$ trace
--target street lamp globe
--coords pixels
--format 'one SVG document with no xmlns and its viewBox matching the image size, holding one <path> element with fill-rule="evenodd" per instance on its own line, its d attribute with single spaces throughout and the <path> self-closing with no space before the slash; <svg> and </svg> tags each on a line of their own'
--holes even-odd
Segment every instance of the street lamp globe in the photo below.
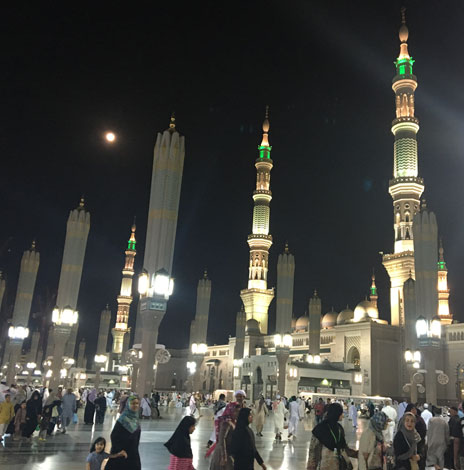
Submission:
<svg viewBox="0 0 464 470">
<path fill-rule="evenodd" d="M 285 334 L 283 337 L 283 345 L 286 347 L 291 347 L 292 345 L 292 338 L 290 334 Z"/>
<path fill-rule="evenodd" d="M 418 338 L 422 337 L 427 336 L 428 328 L 427 322 L 425 318 L 423 316 L 419 316 L 416 321 L 416 333 Z"/>
<path fill-rule="evenodd" d="M 275 347 L 277 347 L 281 346 L 282 342 L 282 336 L 279 334 L 275 334 L 274 337 L 274 343 Z"/>
<path fill-rule="evenodd" d="M 170 278 L 168 273 L 165 269 L 161 269 L 155 273 L 153 284 L 154 293 L 163 296 L 167 299 L 171 294 L 172 296 L 174 284 L 173 279 Z"/>
<path fill-rule="evenodd" d="M 413 361 L 419 363 L 421 362 L 421 352 L 417 350 L 418 351 L 414 351 L 413 356 Z"/>
<path fill-rule="evenodd" d="M 149 281 L 148 272 L 145 270 L 143 270 L 138 277 L 138 291 L 140 295 L 146 295 L 148 291 L 149 285 Z"/>
<path fill-rule="evenodd" d="M 441 337 L 441 322 L 439 317 L 438 316 L 434 316 L 431 322 L 431 333 L 432 337 L 439 338 Z"/>
<path fill-rule="evenodd" d="M 409 363 L 413 361 L 414 358 L 413 355 L 412 351 L 410 349 L 406 349 L 404 353 L 404 355 L 405 361 Z"/>
</svg>

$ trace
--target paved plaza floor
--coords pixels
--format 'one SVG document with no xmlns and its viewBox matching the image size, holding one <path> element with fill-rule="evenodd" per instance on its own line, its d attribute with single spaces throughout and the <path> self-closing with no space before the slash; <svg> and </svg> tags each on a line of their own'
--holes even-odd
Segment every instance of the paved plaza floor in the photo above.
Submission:
<svg viewBox="0 0 464 470">
<path fill-rule="evenodd" d="M 91 442 L 100 435 L 107 439 L 109 452 L 111 431 L 117 416 L 107 413 L 104 425 L 93 426 L 80 424 L 70 426 L 67 433 L 48 437 L 47 442 L 39 442 L 37 437 L 33 437 L 31 442 L 13 441 L 8 437 L 0 448 L 0 470 L 80 470 L 85 469 L 85 461 Z M 311 431 L 314 425 L 313 416 L 306 418 L 300 423 L 296 439 L 288 441 L 285 430 L 282 443 L 278 443 L 274 441 L 272 412 L 267 419 L 263 433 L 264 437 L 256 437 L 257 447 L 269 470 L 305 470 Z M 186 410 L 161 408 L 162 420 L 142 420 L 140 451 L 143 469 L 161 470 L 167 468 L 169 461 L 169 454 L 162 444 L 168 440 Z M 209 468 L 209 461 L 204 458 L 206 444 L 213 428 L 212 413 L 210 409 L 202 409 L 202 417 L 191 439 L 194 458 L 194 467 L 198 470 L 205 470 Z M 348 444 L 356 449 L 358 438 L 367 421 L 359 419 L 358 423 L 359 427 L 355 433 L 349 420 L 343 420 Z M 79 419 L 82 421 L 81 409 Z M 260 468 L 255 462 L 255 468 Z"/>
</svg>

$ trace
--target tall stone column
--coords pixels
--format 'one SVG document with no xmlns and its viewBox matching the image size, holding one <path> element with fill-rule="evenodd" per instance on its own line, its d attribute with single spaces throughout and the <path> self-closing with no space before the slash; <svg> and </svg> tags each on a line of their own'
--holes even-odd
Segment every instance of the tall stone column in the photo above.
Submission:
<svg viewBox="0 0 464 470">
<path fill-rule="evenodd" d="M 27 357 L 27 361 L 37 363 L 38 359 L 38 348 L 40 337 L 40 332 L 35 330 L 32 334 L 31 344 L 28 356 Z"/>
<path fill-rule="evenodd" d="M 166 305 L 149 305 L 153 303 L 151 301 L 141 302 L 141 307 L 142 321 L 144 326 L 142 338 L 142 356 L 138 370 L 136 388 L 138 394 L 142 397 L 145 393 L 149 393 L 153 387 L 154 377 L 154 369 L 156 348 L 159 326 L 165 313 Z"/>
<path fill-rule="evenodd" d="M 46 347 L 45 354 L 45 360 L 51 357 L 52 357 L 54 348 L 54 326 L 50 325 L 48 330 L 48 334 Z"/>
<path fill-rule="evenodd" d="M 74 356 L 75 342 L 75 334 L 77 334 L 77 319 L 78 315 L 76 311 L 88 234 L 90 229 L 90 213 L 85 210 L 83 197 L 78 208 L 71 211 L 68 218 L 65 242 L 57 298 L 57 305 L 53 312 L 54 332 L 54 341 L 52 371 L 50 383 L 50 388 L 56 388 L 61 381 L 60 374 L 63 358 L 67 351 L 72 358 Z M 72 345 L 66 345 L 71 336 Z"/>
<path fill-rule="evenodd" d="M 208 322 L 211 296 L 211 280 L 208 279 L 207 271 L 205 270 L 203 278 L 199 280 L 197 288 L 197 296 L 195 320 L 192 323 L 190 344 L 197 343 L 197 344 L 206 343 Z"/>
<path fill-rule="evenodd" d="M 185 152 L 184 139 L 176 130 L 174 117 L 172 117 L 169 129 L 158 135 L 155 145 L 146 241 L 144 260 L 144 270 L 148 287 L 144 297 L 140 299 L 137 318 L 134 344 L 141 344 L 143 354 L 138 372 L 136 389 L 142 396 L 151 390 L 153 382 L 153 370 L 159 326 L 166 311 L 166 304 L 170 294 L 162 298 L 153 294 L 156 289 L 156 277 L 159 273 L 163 273 L 161 277 L 170 284 L 176 232 Z"/>
<path fill-rule="evenodd" d="M 291 324 L 293 312 L 293 300 L 294 278 L 295 264 L 294 257 L 289 251 L 287 242 L 286 242 L 284 253 L 279 255 L 277 266 L 277 290 L 276 323 L 276 332 L 280 334 L 284 334 L 291 331 Z"/>
<path fill-rule="evenodd" d="M 79 344 L 78 352 L 77 367 L 86 369 L 85 359 L 85 355 L 86 343 L 85 339 L 82 339 Z"/>
<path fill-rule="evenodd" d="M 276 347 L 276 355 L 278 363 L 279 368 L 278 373 L 278 388 L 280 396 L 285 396 L 286 378 L 286 374 L 287 364 L 290 352 L 289 348 L 283 347 Z"/>
<path fill-rule="evenodd" d="M 76 346 L 77 336 L 79 325 L 77 322 L 76 324 L 71 327 L 70 333 L 68 339 L 66 343 L 65 354 L 67 357 L 74 358 L 75 354 L 75 350 Z"/>
<path fill-rule="evenodd" d="M 101 312 L 100 323 L 98 338 L 97 346 L 97 350 L 96 354 L 105 354 L 107 346 L 111 316 L 111 312 L 108 305 L 106 305 L 106 308 Z"/>
<path fill-rule="evenodd" d="M 12 325 L 9 330 L 9 336 L 10 340 L 9 345 L 10 354 L 7 375 L 7 383 L 10 384 L 14 382 L 15 372 L 15 366 L 19 359 L 24 338 L 28 336 L 28 325 L 31 306 L 40 260 L 40 256 L 35 247 L 35 242 L 33 242 L 30 250 L 25 251 L 21 260 L 21 264 L 17 291 L 12 321 Z"/>
<path fill-rule="evenodd" d="M 309 302 L 309 353 L 313 355 L 320 355 L 320 342 L 321 320 L 321 313 L 322 309 L 321 304 L 321 300 L 318 296 L 315 290 L 313 296 Z"/>
<path fill-rule="evenodd" d="M 157 271 L 164 269 L 171 277 L 179 205 L 185 153 L 185 142 L 184 137 L 180 135 L 176 129 L 174 116 L 172 116 L 169 128 L 161 134 L 158 134 L 154 150 L 154 154 L 148 218 L 144 260 L 143 265 L 148 274 L 150 282 Z M 139 306 L 137 316 L 134 343 L 138 344 L 142 343 L 142 331 L 146 329 L 142 319 L 143 315 Z"/>
</svg>

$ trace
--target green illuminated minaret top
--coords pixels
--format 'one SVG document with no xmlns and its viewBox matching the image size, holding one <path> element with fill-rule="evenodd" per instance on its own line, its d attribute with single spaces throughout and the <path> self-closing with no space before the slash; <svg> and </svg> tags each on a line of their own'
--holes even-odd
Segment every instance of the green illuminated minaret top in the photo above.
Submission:
<svg viewBox="0 0 464 470">
<path fill-rule="evenodd" d="M 407 42 L 409 35 L 409 31 L 406 25 L 405 12 L 404 6 L 401 11 L 402 15 L 402 24 L 399 31 L 400 47 L 400 52 L 399 56 L 395 62 L 397 73 L 402 78 L 407 78 L 404 76 L 409 76 L 414 79 L 413 73 L 413 69 L 414 59 L 409 55 Z"/>
<path fill-rule="evenodd" d="M 135 220 L 131 228 L 131 234 L 128 244 L 127 250 L 131 251 L 135 251 L 136 249 L 136 242 L 135 235 L 136 227 Z"/>
<path fill-rule="evenodd" d="M 269 143 L 268 137 L 268 133 L 270 128 L 269 119 L 269 106 L 266 106 L 265 119 L 262 126 L 263 132 L 263 136 L 261 144 L 258 146 L 259 154 L 259 159 L 270 159 L 270 153 L 272 149 Z"/>
</svg>

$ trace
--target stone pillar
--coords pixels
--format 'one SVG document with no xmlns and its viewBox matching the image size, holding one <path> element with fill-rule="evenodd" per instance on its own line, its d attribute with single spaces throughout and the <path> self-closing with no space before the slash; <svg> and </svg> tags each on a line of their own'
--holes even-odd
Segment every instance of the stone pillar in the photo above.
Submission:
<svg viewBox="0 0 464 470">
<path fill-rule="evenodd" d="M 60 381 L 59 371 L 62 369 L 63 356 L 74 357 L 75 347 L 78 325 L 76 321 L 77 312 L 76 311 L 88 235 L 90 228 L 90 214 L 85 210 L 83 197 L 78 207 L 70 212 L 67 222 L 66 234 L 56 304 L 54 311 L 54 342 L 52 372 L 51 382 L 55 387 Z M 63 312 L 68 312 L 67 316 L 62 316 Z"/>
<path fill-rule="evenodd" d="M 16 372 L 15 366 L 19 359 L 25 334 L 24 332 L 28 325 L 31 306 L 40 260 L 40 256 L 35 247 L 34 241 L 30 250 L 25 251 L 22 257 L 17 291 L 13 313 L 12 326 L 9 331 L 10 342 L 9 343 L 9 364 L 7 374 L 7 384 L 13 383 Z"/>
<path fill-rule="evenodd" d="M 105 309 L 101 312 L 99 332 L 98 335 L 97 350 L 96 354 L 105 354 L 107 346 L 109 331 L 111 317 L 111 313 L 108 304 Z"/>
<path fill-rule="evenodd" d="M 52 367 L 52 375 L 49 384 L 49 388 L 56 390 L 59 385 L 65 381 L 61 378 L 60 373 L 62 366 L 62 359 L 65 354 L 66 343 L 70 333 L 71 328 L 69 326 L 59 325 L 55 325 L 54 330 L 54 349 Z"/>
<path fill-rule="evenodd" d="M 155 143 L 151 185 L 146 240 L 143 267 L 148 273 L 150 280 L 159 270 L 164 269 L 171 276 L 178 216 L 185 151 L 185 140 L 176 129 L 174 116 L 172 116 L 169 129 L 158 135 Z M 136 327 L 134 343 L 138 344 L 142 343 L 143 332 L 147 327 L 141 320 L 143 316 L 142 309 L 138 308 L 137 312 Z M 158 332 L 152 332 L 156 337 Z"/>
<path fill-rule="evenodd" d="M 211 282 L 208 278 L 206 269 L 203 278 L 199 280 L 197 288 L 197 296 L 195 320 L 192 322 L 190 343 L 198 343 L 196 344 L 206 343 L 208 322 L 210 305 L 211 291 Z"/>
<path fill-rule="evenodd" d="M 313 355 L 320 355 L 320 342 L 321 320 L 321 300 L 318 296 L 315 290 L 313 296 L 309 302 L 309 353 Z"/>
<path fill-rule="evenodd" d="M 27 361 L 37 363 L 38 359 L 38 348 L 40 337 L 40 332 L 35 330 L 32 334 L 31 344 L 28 356 L 27 357 Z"/>
<path fill-rule="evenodd" d="M 65 352 L 65 356 L 72 358 L 74 358 L 75 354 L 75 349 L 79 324 L 77 323 L 73 325 L 70 331 L 69 337 L 66 344 Z"/>
<path fill-rule="evenodd" d="M 50 325 L 49 327 L 47 341 L 45 353 L 45 358 L 43 359 L 47 359 L 53 355 L 54 343 L 54 329 L 53 325 Z"/>
<path fill-rule="evenodd" d="M 85 339 L 82 339 L 79 344 L 78 355 L 77 363 L 77 367 L 80 368 L 86 369 L 86 364 L 84 363 L 85 359 L 85 355 L 86 343 Z"/>
<path fill-rule="evenodd" d="M 152 298 L 146 298 L 140 302 L 141 308 L 142 321 L 144 325 L 142 339 L 142 357 L 140 361 L 139 369 L 137 377 L 136 389 L 139 396 L 142 397 L 146 393 L 150 393 L 153 387 L 153 382 L 154 378 L 153 367 L 155 363 L 155 357 L 159 326 L 166 311 L 166 300 L 155 300 Z"/>
<path fill-rule="evenodd" d="M 436 370 L 437 360 L 440 352 L 438 348 L 434 346 L 427 346 L 422 348 L 422 351 L 426 373 L 425 374 L 425 384 L 426 402 L 431 404 L 437 406 L 437 377 Z"/>
<path fill-rule="evenodd" d="M 279 367 L 278 374 L 278 389 L 281 396 L 285 396 L 286 380 L 286 374 L 287 362 L 289 357 L 290 349 L 283 347 L 276 347 L 276 355 Z"/>
</svg>

